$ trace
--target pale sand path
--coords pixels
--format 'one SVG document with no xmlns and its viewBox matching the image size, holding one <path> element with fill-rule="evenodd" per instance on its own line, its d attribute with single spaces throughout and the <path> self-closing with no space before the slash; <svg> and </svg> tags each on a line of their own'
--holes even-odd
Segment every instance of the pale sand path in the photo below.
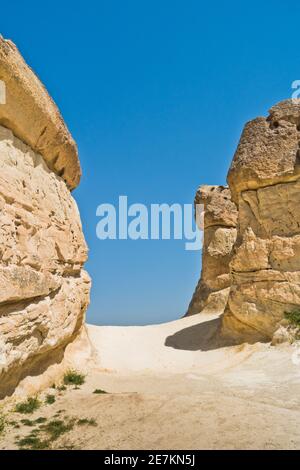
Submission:
<svg viewBox="0 0 300 470">
<path fill-rule="evenodd" d="M 142 327 L 106 327 L 88 326 L 89 335 L 96 352 L 96 364 L 81 389 L 58 393 L 56 403 L 50 406 L 45 406 L 32 416 L 52 416 L 62 408 L 68 416 L 95 418 L 98 423 L 97 427 L 76 428 L 56 443 L 55 447 L 72 445 L 76 448 L 103 449 L 293 449 L 300 448 L 300 365 L 294 364 L 291 357 L 294 350 L 292 346 L 272 347 L 268 344 L 216 347 L 211 337 L 218 327 L 218 315 L 201 314 L 165 324 Z M 10 430 L 0 444 L 0 448 L 13 448 L 16 431 Z M 96 387 L 111 392 L 105 395 L 96 395 L 92 393 Z M 22 428 L 18 433 L 25 433 Z"/>
</svg>

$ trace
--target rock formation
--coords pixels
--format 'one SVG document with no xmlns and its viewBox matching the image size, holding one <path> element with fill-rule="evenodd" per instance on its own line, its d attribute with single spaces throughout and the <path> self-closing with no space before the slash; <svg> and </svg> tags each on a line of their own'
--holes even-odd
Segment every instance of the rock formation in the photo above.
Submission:
<svg viewBox="0 0 300 470">
<path fill-rule="evenodd" d="M 232 255 L 232 249 L 236 239 L 237 210 L 235 205 L 232 201 L 230 191 L 228 187 L 220 186 L 203 186 L 198 189 L 195 199 L 195 206 L 199 205 L 203 205 L 204 211 L 204 219 L 203 223 L 204 235 L 204 240 L 202 252 L 202 267 L 201 276 L 188 309 L 187 315 L 191 315 L 199 312 L 205 308 L 207 310 L 217 310 L 224 309 L 226 304 L 229 292 L 229 288 L 231 284 L 229 270 L 229 265 Z"/>
<path fill-rule="evenodd" d="M 87 249 L 82 230 L 78 208 L 70 192 L 80 181 L 80 167 L 76 145 L 69 133 L 56 106 L 37 77 L 25 63 L 14 44 L 0 37 L 0 79 L 6 84 L 6 104 L 0 104 L 0 318 L 0 397 L 12 393 L 22 378 L 29 374 L 34 375 L 41 373 L 51 364 L 62 360 L 64 350 L 80 333 L 89 299 L 90 283 L 88 275 L 82 268 L 87 258 Z"/>
<path fill-rule="evenodd" d="M 230 264 L 232 283 L 223 322 L 223 334 L 240 336 L 245 339 L 271 339 L 284 320 L 285 313 L 300 307 L 300 154 L 299 150 L 300 136 L 300 102 L 288 99 L 271 108 L 269 116 L 265 118 L 261 117 L 247 123 L 244 129 L 228 175 L 228 181 L 233 199 L 238 207 L 238 231 L 234 257 Z"/>
<path fill-rule="evenodd" d="M 204 309 L 222 309 L 222 299 L 226 302 L 226 292 L 230 292 L 223 318 L 221 335 L 233 338 L 252 341 L 261 340 L 282 340 L 291 336 L 284 330 L 287 325 L 286 314 L 300 308 L 300 100 L 286 100 L 272 107 L 267 118 L 259 117 L 246 124 L 228 174 L 229 189 L 216 186 L 200 188 L 196 196 L 196 203 L 204 203 L 204 244 L 202 256 L 202 273 L 187 314 L 197 313 Z"/>
</svg>

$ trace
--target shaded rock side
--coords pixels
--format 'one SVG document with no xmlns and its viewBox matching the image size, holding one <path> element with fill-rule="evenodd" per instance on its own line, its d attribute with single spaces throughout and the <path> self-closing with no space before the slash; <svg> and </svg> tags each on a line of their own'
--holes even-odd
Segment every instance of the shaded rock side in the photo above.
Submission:
<svg viewBox="0 0 300 470">
<path fill-rule="evenodd" d="M 201 276 L 191 301 L 186 315 L 190 315 L 198 313 L 204 309 L 218 311 L 224 309 L 228 298 L 229 288 L 231 284 L 229 270 L 229 265 L 232 255 L 232 249 L 236 239 L 237 210 L 235 205 L 232 201 L 230 191 L 228 187 L 220 186 L 203 186 L 198 189 L 195 199 L 195 207 L 202 205 L 204 210 L 202 223 L 204 231 L 204 236 L 202 252 L 202 267 Z"/>
<path fill-rule="evenodd" d="M 79 212 L 75 201 L 71 196 L 69 188 L 75 186 L 79 180 L 79 166 L 76 147 L 65 126 L 54 104 L 37 78 L 26 65 L 13 44 L 0 38 L 0 79 L 6 79 L 7 105 L 0 104 L 0 398 L 12 393 L 20 381 L 28 375 L 37 375 L 45 371 L 48 366 L 62 360 L 66 346 L 80 334 L 89 300 L 90 279 L 82 267 L 87 258 L 87 247 L 83 236 Z M 55 154 L 59 153 L 64 162 L 64 171 L 62 176 L 60 156 L 53 165 L 52 150 Z M 41 138 L 37 138 L 39 125 L 46 129 Z"/>
<path fill-rule="evenodd" d="M 236 336 L 240 334 L 243 339 L 270 340 L 284 322 L 285 313 L 300 308 L 300 175 L 299 171 L 300 115 L 300 102 L 288 100 L 278 104 L 272 108 L 267 118 L 258 118 L 246 124 L 243 132 L 228 175 L 229 187 L 238 206 L 238 231 L 234 254 L 230 264 L 232 283 L 223 322 L 223 334 Z"/>
</svg>

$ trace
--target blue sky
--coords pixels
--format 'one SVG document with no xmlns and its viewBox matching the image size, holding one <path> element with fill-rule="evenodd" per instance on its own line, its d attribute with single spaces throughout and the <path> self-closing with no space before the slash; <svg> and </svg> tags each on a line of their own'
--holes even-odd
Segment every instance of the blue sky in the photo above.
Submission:
<svg viewBox="0 0 300 470">
<path fill-rule="evenodd" d="M 96 237 L 96 207 L 103 202 L 116 203 L 119 195 L 127 195 L 130 203 L 192 203 L 196 188 L 201 184 L 225 184 L 227 171 L 245 121 L 265 113 L 274 103 L 291 96 L 291 82 L 300 78 L 299 24 L 300 4 L 295 1 L 216 1 L 212 2 L 164 0 L 138 1 L 122 0 L 73 2 L 69 1 L 14 1 L 1 4 L 0 31 L 5 38 L 10 38 L 16 43 L 26 59 L 40 77 L 57 103 L 79 147 L 83 175 L 80 187 L 73 193 L 78 203 L 90 252 L 87 268 L 93 279 L 91 302 L 87 317 L 89 322 L 100 324 L 141 324 L 161 322 L 177 318 L 185 312 L 200 273 L 200 253 L 185 251 L 183 241 L 156 240 L 152 241 L 99 241 Z"/>
</svg>

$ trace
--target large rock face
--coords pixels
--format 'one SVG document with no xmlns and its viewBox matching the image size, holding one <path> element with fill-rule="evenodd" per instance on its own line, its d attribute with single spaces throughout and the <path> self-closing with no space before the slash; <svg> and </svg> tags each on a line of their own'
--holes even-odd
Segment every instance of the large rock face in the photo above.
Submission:
<svg viewBox="0 0 300 470">
<path fill-rule="evenodd" d="M 228 175 L 228 181 L 234 200 L 237 204 L 239 212 L 238 233 L 234 256 L 230 264 L 232 280 L 232 284 L 223 323 L 223 333 L 229 335 L 241 334 L 244 339 L 271 339 L 283 320 L 285 313 L 300 307 L 300 154 L 299 150 L 300 136 L 300 103 L 289 100 L 280 103 L 272 108 L 268 118 L 258 118 L 246 124 Z"/>
<path fill-rule="evenodd" d="M 87 257 L 87 249 L 82 232 L 79 212 L 69 190 L 79 182 L 80 170 L 76 147 L 55 105 L 38 79 L 26 65 L 13 44 L 0 38 L 0 79 L 6 83 L 6 104 L 0 104 L 0 338 L 0 397 L 12 393 L 18 382 L 28 374 L 34 375 L 43 372 L 47 366 L 62 359 L 64 349 L 80 332 L 89 300 L 90 280 L 82 267 Z"/>
<path fill-rule="evenodd" d="M 231 283 L 229 271 L 229 265 L 232 255 L 232 249 L 236 239 L 237 210 L 235 205 L 232 201 L 230 191 L 228 187 L 220 186 L 203 186 L 198 189 L 195 199 L 195 205 L 203 205 L 204 211 L 204 242 L 202 252 L 202 267 L 201 276 L 188 309 L 187 316 L 198 313 L 204 309 L 219 310 L 224 308 L 226 304 Z"/>
</svg>

